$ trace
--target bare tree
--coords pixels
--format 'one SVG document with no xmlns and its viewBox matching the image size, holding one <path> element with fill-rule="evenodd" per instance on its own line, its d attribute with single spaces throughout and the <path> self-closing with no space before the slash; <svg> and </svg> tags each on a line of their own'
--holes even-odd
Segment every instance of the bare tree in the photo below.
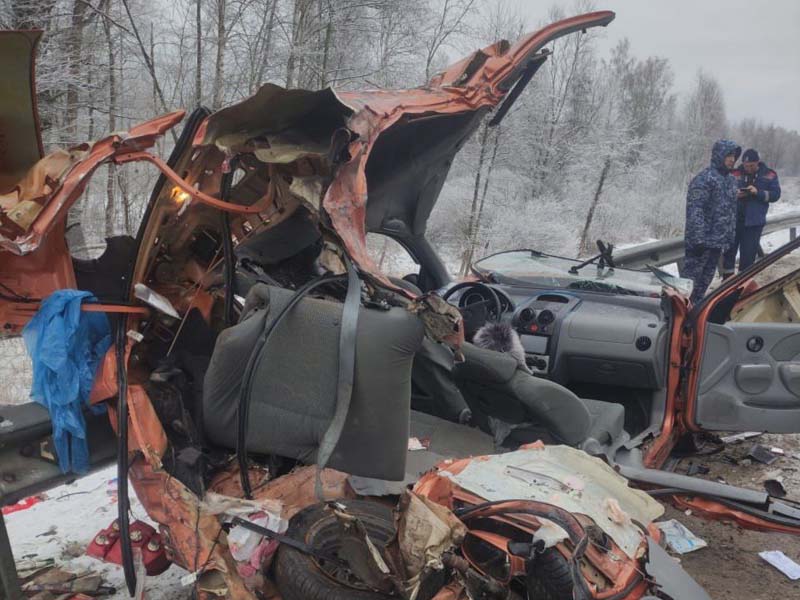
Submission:
<svg viewBox="0 0 800 600">
<path fill-rule="evenodd" d="M 226 37 L 226 0 L 216 0 L 217 18 L 216 55 L 213 85 L 212 99 L 212 106 L 217 111 L 222 105 L 224 80 L 224 62 Z"/>
<path fill-rule="evenodd" d="M 116 63 L 116 52 L 110 24 L 107 19 L 103 19 L 103 28 L 106 39 L 108 55 L 108 127 L 109 133 L 116 129 L 116 114 L 118 109 Z M 110 163 L 107 169 L 107 200 L 105 214 L 105 228 L 106 236 L 114 235 L 115 211 L 115 175 L 116 167 Z M 107 0 L 103 5 L 106 9 L 110 8 L 111 0 Z"/>
<path fill-rule="evenodd" d="M 195 7 L 195 36 L 196 40 L 195 51 L 195 78 L 194 99 L 195 107 L 199 107 L 202 103 L 202 14 L 202 0 L 196 0 Z"/>
<path fill-rule="evenodd" d="M 708 163 L 711 146 L 716 139 L 721 138 L 727 128 L 724 96 L 720 85 L 714 77 L 701 71 L 697 76 L 695 86 L 685 103 L 684 112 L 683 132 L 685 136 L 685 142 L 683 156 L 683 166 L 687 178 L 702 166 Z"/>
<path fill-rule="evenodd" d="M 74 143 L 77 139 L 78 133 L 78 121 L 79 95 L 82 65 L 83 30 L 86 23 L 87 3 L 83 0 L 74 0 L 71 13 L 71 25 L 69 31 L 66 51 L 68 59 L 68 82 L 65 112 L 65 132 L 70 140 Z"/>
<path fill-rule="evenodd" d="M 425 82 L 431 78 L 434 61 L 443 47 L 445 47 L 454 36 L 465 31 L 468 17 L 473 10 L 476 0 L 437 0 L 431 8 L 431 25 L 423 33 L 425 41 Z"/>
</svg>

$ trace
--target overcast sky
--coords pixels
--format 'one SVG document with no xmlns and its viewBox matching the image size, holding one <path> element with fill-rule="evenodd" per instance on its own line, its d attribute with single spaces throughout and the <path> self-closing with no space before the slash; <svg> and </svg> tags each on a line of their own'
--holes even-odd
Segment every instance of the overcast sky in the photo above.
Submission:
<svg viewBox="0 0 800 600">
<path fill-rule="evenodd" d="M 684 92 L 690 89 L 699 68 L 713 74 L 724 88 L 728 119 L 735 120 L 750 116 L 800 131 L 800 0 L 596 0 L 596 8 L 616 11 L 616 19 L 608 27 L 601 45 L 605 51 L 625 36 L 630 39 L 633 54 L 640 58 L 653 55 L 669 58 L 674 72 L 676 92 Z M 552 0 L 508 0 L 534 25 L 543 19 Z M 571 0 L 557 0 L 570 15 L 574 5 Z"/>
</svg>

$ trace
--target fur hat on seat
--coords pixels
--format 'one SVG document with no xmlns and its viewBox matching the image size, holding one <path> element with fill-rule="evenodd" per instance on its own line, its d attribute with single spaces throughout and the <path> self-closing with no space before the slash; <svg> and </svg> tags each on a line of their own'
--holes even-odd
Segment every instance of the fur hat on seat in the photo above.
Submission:
<svg viewBox="0 0 800 600">
<path fill-rule="evenodd" d="M 473 342 L 477 347 L 510 354 L 513 358 L 517 360 L 519 367 L 528 372 L 531 372 L 525 361 L 525 351 L 518 334 L 509 323 L 501 322 L 499 323 L 487 323 L 480 328 L 475 334 L 473 338 Z"/>
</svg>

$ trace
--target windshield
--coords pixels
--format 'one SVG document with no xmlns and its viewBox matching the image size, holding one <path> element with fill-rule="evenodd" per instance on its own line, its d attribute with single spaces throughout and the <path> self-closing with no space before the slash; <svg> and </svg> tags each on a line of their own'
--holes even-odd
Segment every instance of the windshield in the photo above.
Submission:
<svg viewBox="0 0 800 600">
<path fill-rule="evenodd" d="M 580 289 L 593 291 L 654 296 L 660 295 L 664 286 L 668 285 L 687 295 L 691 293 L 692 282 L 657 269 L 647 272 L 616 268 L 601 268 L 596 264 L 588 264 L 577 269 L 581 265 L 581 261 L 548 255 L 531 250 L 513 250 L 489 256 L 476 262 L 472 267 L 481 275 L 493 278 L 499 282 L 532 284 L 544 287 L 568 289 Z"/>
</svg>

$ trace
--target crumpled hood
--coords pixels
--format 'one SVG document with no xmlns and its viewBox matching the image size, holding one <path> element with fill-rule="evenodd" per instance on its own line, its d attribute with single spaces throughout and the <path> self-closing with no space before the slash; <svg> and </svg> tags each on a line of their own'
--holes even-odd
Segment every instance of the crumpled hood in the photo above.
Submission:
<svg viewBox="0 0 800 600">
<path fill-rule="evenodd" d="M 725 168 L 724 160 L 727 155 L 734 153 L 737 160 L 741 154 L 741 147 L 733 141 L 725 139 L 723 139 L 716 141 L 712 149 L 711 162 L 711 167 L 726 173 L 730 170 Z"/>
</svg>

